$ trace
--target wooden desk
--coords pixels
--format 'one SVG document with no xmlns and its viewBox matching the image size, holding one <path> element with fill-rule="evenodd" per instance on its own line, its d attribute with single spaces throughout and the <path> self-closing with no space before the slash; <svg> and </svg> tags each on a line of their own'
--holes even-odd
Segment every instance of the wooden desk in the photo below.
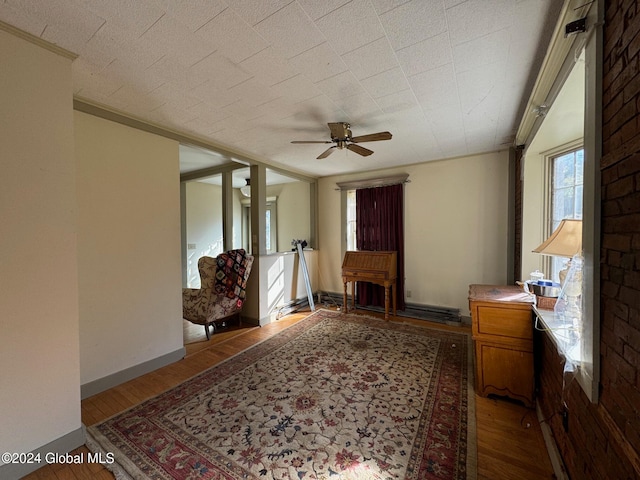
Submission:
<svg viewBox="0 0 640 480">
<path fill-rule="evenodd" d="M 520 286 L 470 285 L 469 294 L 469 301 L 472 320 L 472 334 L 475 348 L 476 386 L 476 393 L 483 397 L 492 394 L 510 397 L 521 401 L 527 406 L 534 407 L 534 371 L 532 305 L 535 297 L 525 293 Z"/>
<path fill-rule="evenodd" d="M 345 312 L 348 312 L 347 295 L 347 283 L 352 281 L 352 306 L 354 311 L 356 309 L 355 300 L 355 282 L 368 282 L 384 286 L 385 290 L 385 319 L 388 320 L 389 306 L 389 290 L 392 289 L 393 299 L 393 314 L 396 315 L 396 309 L 397 253 L 394 251 L 347 251 L 345 255 L 342 266 L 342 276 L 344 287 L 344 292 L 343 303 Z"/>
</svg>

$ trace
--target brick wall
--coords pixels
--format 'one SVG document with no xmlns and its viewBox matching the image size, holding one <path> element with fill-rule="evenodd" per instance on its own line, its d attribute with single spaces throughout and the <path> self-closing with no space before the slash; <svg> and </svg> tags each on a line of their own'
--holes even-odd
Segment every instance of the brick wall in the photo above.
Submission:
<svg viewBox="0 0 640 480">
<path fill-rule="evenodd" d="M 550 425 L 571 479 L 615 479 L 640 478 L 640 114 L 640 7 L 633 0 L 610 0 L 605 3 L 603 86 L 603 156 L 601 162 L 602 208 L 601 293 L 601 395 L 599 404 L 593 406 L 570 375 L 563 375 L 562 364 L 550 339 L 544 334 L 540 340 L 541 361 L 539 401 L 541 408 Z M 565 432 L 560 411 L 564 402 L 569 412 L 569 428 Z"/>
</svg>

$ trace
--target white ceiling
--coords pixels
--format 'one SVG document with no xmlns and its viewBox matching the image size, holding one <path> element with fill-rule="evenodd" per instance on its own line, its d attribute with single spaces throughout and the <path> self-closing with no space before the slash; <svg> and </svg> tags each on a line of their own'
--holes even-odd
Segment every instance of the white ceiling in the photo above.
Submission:
<svg viewBox="0 0 640 480">
<path fill-rule="evenodd" d="M 74 96 L 226 149 L 226 155 L 183 160 L 182 171 L 227 161 L 232 150 L 241 156 L 315 176 L 363 171 L 503 149 L 511 145 L 562 3 L 556 0 L 101 0 L 0 0 L 0 20 L 77 54 L 72 68 Z M 328 122 L 350 122 L 354 136 L 390 130 L 394 139 L 362 145 L 376 152 L 367 158 L 342 149 L 323 160 L 314 159 L 327 148 L 325 144 L 293 145 L 290 140 L 329 140 Z"/>
</svg>

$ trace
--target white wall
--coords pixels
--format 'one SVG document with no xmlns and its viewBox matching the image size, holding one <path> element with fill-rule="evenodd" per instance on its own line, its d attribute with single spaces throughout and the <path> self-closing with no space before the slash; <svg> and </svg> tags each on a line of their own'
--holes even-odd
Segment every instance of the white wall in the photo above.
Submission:
<svg viewBox="0 0 640 480">
<path fill-rule="evenodd" d="M 187 270 L 188 288 L 200 288 L 200 278 L 197 263 L 202 256 L 216 256 L 224 250 L 223 237 L 222 202 L 222 187 L 208 183 L 194 181 L 186 183 L 186 226 L 187 234 L 186 238 L 187 244 L 195 245 L 194 249 L 187 249 Z"/>
<path fill-rule="evenodd" d="M 319 180 L 319 274 L 320 290 L 342 293 L 341 270 L 344 241 L 341 237 L 341 192 L 335 191 L 336 182 L 378 177 L 408 172 L 410 183 L 405 185 L 405 289 L 412 291 L 412 297 L 405 299 L 411 303 L 459 308 L 463 315 L 468 315 L 468 286 L 473 283 L 505 284 L 507 271 L 508 162 L 508 151 L 425 163 L 363 174 L 326 177 Z"/>
<path fill-rule="evenodd" d="M 267 187 L 267 196 L 277 196 L 277 214 L 278 252 L 283 252 L 292 251 L 293 246 L 291 245 L 292 239 L 307 240 L 309 243 L 311 230 L 310 221 L 310 187 L 309 183 L 301 181 L 285 183 Z"/>
<path fill-rule="evenodd" d="M 182 328 L 180 230 L 179 158 L 177 142 L 82 113 L 75 112 L 75 136 L 78 170 L 79 232 L 78 265 L 80 285 L 80 341 L 81 381 L 83 385 L 183 348 Z"/>
<path fill-rule="evenodd" d="M 71 61 L 8 33 L 0 30 L 0 145 L 0 233 L 0 409 L 2 416 L 0 452 L 29 452 L 80 429 L 80 377 L 76 220 L 77 209 L 73 133 Z M 0 477 L 11 478 L 2 468 Z"/>
<path fill-rule="evenodd" d="M 259 263 L 259 277 L 252 272 L 247 287 L 247 300 L 243 308 L 243 315 L 257 323 L 263 325 L 276 320 L 279 308 L 284 306 L 293 300 L 305 299 L 307 295 L 303 273 L 298 254 L 294 252 L 286 252 L 256 257 L 255 261 Z M 312 292 L 318 292 L 318 264 L 319 252 L 315 250 L 304 251 Z M 255 295 L 258 290 L 261 295 Z"/>
</svg>

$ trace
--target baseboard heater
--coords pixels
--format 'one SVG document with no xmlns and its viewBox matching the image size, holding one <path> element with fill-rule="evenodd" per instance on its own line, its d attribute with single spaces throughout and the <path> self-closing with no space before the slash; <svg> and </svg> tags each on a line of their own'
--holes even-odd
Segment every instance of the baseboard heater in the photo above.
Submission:
<svg viewBox="0 0 640 480">
<path fill-rule="evenodd" d="M 397 310 L 397 316 L 414 318 L 443 323 L 449 323 L 459 325 L 462 323 L 462 319 L 460 309 L 455 308 L 438 306 L 410 303 L 405 302 L 405 310 L 401 311 Z M 332 292 L 317 292 L 318 298 L 317 304 L 325 306 L 338 306 L 342 307 L 343 299 L 343 294 Z M 379 312 L 384 312 L 384 308 L 375 306 L 358 306 L 359 310 Z M 351 297 L 349 294 L 347 300 L 351 305 Z"/>
</svg>

